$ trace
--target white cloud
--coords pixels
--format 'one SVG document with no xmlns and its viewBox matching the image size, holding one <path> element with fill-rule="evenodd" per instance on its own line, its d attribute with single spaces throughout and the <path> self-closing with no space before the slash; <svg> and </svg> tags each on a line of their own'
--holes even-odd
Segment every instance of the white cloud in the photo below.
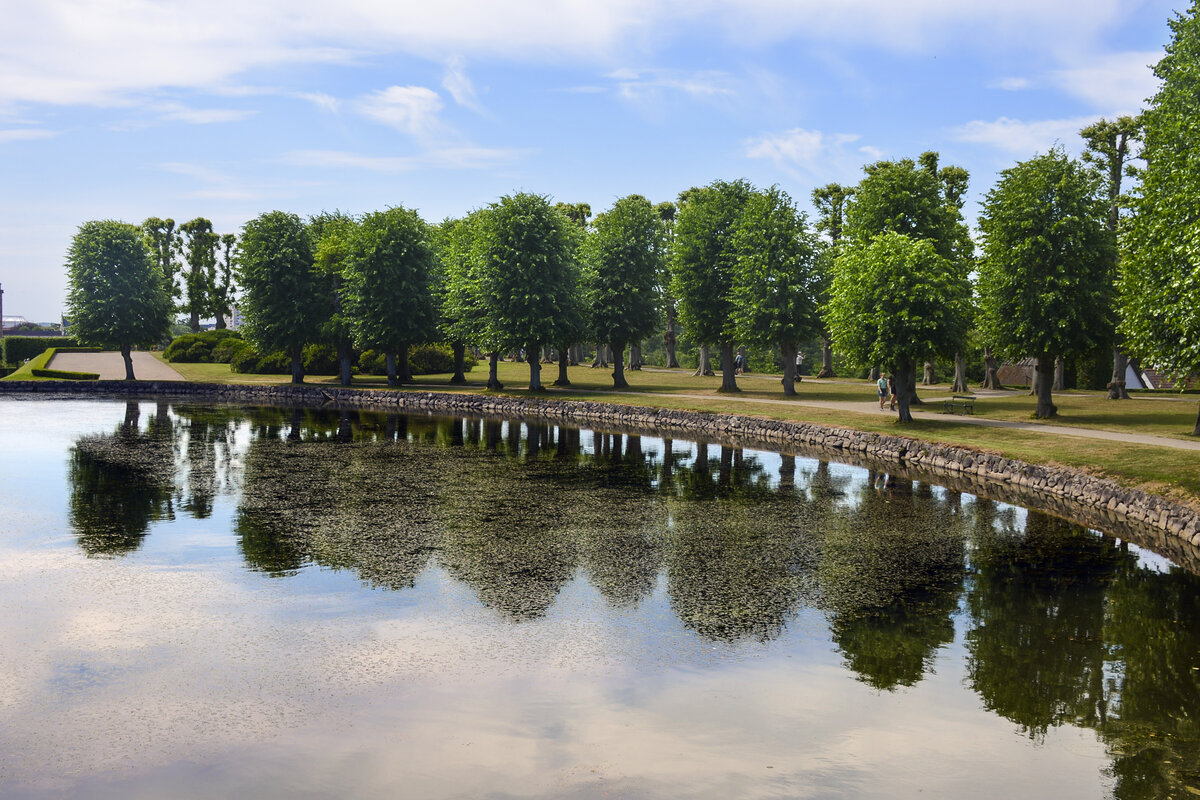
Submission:
<svg viewBox="0 0 1200 800">
<path fill-rule="evenodd" d="M 727 73 L 719 71 L 708 71 L 690 72 L 668 69 L 635 70 L 626 68 L 614 71 L 605 76 L 618 82 L 617 91 L 622 98 L 636 101 L 657 100 L 667 93 L 679 93 L 695 98 L 712 98 L 734 94 L 730 77 Z"/>
<path fill-rule="evenodd" d="M 335 114 L 340 111 L 341 101 L 330 95 L 319 92 L 297 92 L 291 94 L 291 96 L 308 102 L 325 112 Z"/>
<path fill-rule="evenodd" d="M 1161 56 L 1160 52 L 1126 52 L 1107 55 L 1093 55 L 1081 58 L 1079 65 L 1058 70 L 1052 74 L 1052 80 L 1064 91 L 1092 104 L 1099 112 L 1113 116 L 1136 113 L 1145 106 L 1145 101 L 1158 91 L 1158 81 L 1151 69 Z"/>
<path fill-rule="evenodd" d="M 195 109 L 176 103 L 169 103 L 156 106 L 162 119 L 170 121 L 180 121 L 195 124 L 210 124 L 240 121 L 256 114 L 255 110 L 219 109 Z"/>
<path fill-rule="evenodd" d="M 442 85 L 451 95 L 457 104 L 478 113 L 483 113 L 483 109 L 478 100 L 474 86 L 465 72 L 464 62 L 461 57 L 456 56 L 450 60 L 443 78 Z"/>
<path fill-rule="evenodd" d="M 51 131 L 42 129 L 20 128 L 14 129 L 0 130 L 0 144 L 15 141 L 24 141 L 40 139 L 52 137 L 58 135 L 58 131 Z"/>
<path fill-rule="evenodd" d="M 858 134 L 828 134 L 820 131 L 795 128 L 783 132 L 766 134 L 744 140 L 745 155 L 750 158 L 766 159 L 793 176 L 804 178 L 844 177 L 860 170 L 865 155 L 871 162 L 882 157 L 883 151 L 868 145 L 850 147 L 861 138 Z"/>
<path fill-rule="evenodd" d="M 415 86 L 393 86 L 360 98 L 356 104 L 357 111 L 374 120 L 402 131 L 419 140 L 428 140 L 443 127 L 438 117 L 443 105 L 437 93 L 425 87 Z"/>
<path fill-rule="evenodd" d="M 1006 77 L 988 84 L 988 88 L 1004 90 L 1005 91 L 1018 91 L 1029 88 L 1032 85 L 1029 79 L 1021 77 Z"/>
<path fill-rule="evenodd" d="M 994 121 L 972 121 L 953 130 L 951 134 L 955 140 L 988 145 L 1005 152 L 1024 157 L 1030 157 L 1037 153 L 1044 153 L 1057 143 L 1061 143 L 1071 151 L 1078 151 L 1080 142 L 1078 132 L 1084 127 L 1096 121 L 1096 117 L 1084 117 L 1026 122 L 1019 120 L 1002 117 Z"/>
<path fill-rule="evenodd" d="M 284 155 L 282 160 L 289 165 L 308 168 L 357 169 L 388 174 L 402 173 L 431 168 L 470 169 L 485 169 L 523 157 L 525 151 L 501 148 L 454 147 L 430 150 L 413 156 L 371 156 L 341 151 L 319 150 L 297 150 Z"/>
</svg>

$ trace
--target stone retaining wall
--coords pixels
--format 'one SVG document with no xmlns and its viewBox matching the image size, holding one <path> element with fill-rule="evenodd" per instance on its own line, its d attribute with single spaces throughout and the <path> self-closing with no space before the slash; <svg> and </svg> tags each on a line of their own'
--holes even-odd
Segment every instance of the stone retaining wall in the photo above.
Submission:
<svg viewBox="0 0 1200 800">
<path fill-rule="evenodd" d="M 939 484 L 958 490 L 1055 514 L 1143 545 L 1194 571 L 1200 572 L 1200 513 L 1179 503 L 1067 468 L 1036 465 L 960 447 L 937 444 L 902 437 L 793 421 L 593 402 L 429 392 L 363 390 L 311 385 L 237 385 L 142 381 L 2 381 L 0 394 L 37 393 L 124 397 L 155 397 L 275 405 L 318 406 L 475 417 L 497 417 L 598 427 L 611 432 L 631 432 L 757 448 L 853 464 Z"/>
</svg>

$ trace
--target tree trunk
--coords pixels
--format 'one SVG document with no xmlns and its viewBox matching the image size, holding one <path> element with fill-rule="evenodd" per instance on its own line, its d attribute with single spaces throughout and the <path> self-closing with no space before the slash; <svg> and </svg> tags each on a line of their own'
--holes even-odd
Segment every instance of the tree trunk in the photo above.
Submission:
<svg viewBox="0 0 1200 800">
<path fill-rule="evenodd" d="M 780 341 L 780 346 L 783 365 L 783 392 L 785 396 L 796 396 L 795 383 L 796 358 L 797 346 L 794 342 L 784 341 Z"/>
<path fill-rule="evenodd" d="M 609 366 L 608 346 L 603 343 L 596 344 L 596 354 L 591 367 L 594 368 L 605 368 Z"/>
<path fill-rule="evenodd" d="M 873 382 L 878 380 L 881 375 L 882 371 L 881 367 L 876 366 L 871 368 L 867 379 Z"/>
<path fill-rule="evenodd" d="M 922 385 L 933 385 L 937 383 L 937 380 L 933 362 L 927 360 L 924 364 L 924 366 Z"/>
<path fill-rule="evenodd" d="M 699 365 L 693 376 L 697 377 L 702 376 L 712 376 L 714 373 L 711 364 L 709 344 L 701 344 L 699 348 Z"/>
<path fill-rule="evenodd" d="M 914 421 L 911 412 L 911 404 L 914 394 L 911 387 L 915 387 L 916 377 L 916 365 L 914 361 L 908 358 L 902 358 L 897 361 L 893 378 L 893 383 L 896 395 L 898 415 L 898 421 L 902 423 L 910 423 Z"/>
<path fill-rule="evenodd" d="M 352 349 L 349 344 L 344 342 L 338 345 L 339 369 L 339 378 L 341 386 L 350 386 L 352 382 Z"/>
<path fill-rule="evenodd" d="M 999 382 L 998 373 L 999 364 L 994 355 L 992 347 L 987 346 L 984 348 L 985 372 L 985 377 L 982 386 L 983 389 L 997 390 L 1001 390 L 1005 387 Z"/>
<path fill-rule="evenodd" d="M 124 362 L 125 370 L 125 380 L 135 380 L 134 372 L 131 353 L 131 347 L 128 345 L 123 345 L 120 350 Z"/>
<path fill-rule="evenodd" d="M 503 389 L 503 385 L 498 379 L 498 364 L 500 356 L 500 351 L 494 351 L 489 354 L 489 375 L 486 389 L 497 391 Z"/>
<path fill-rule="evenodd" d="M 722 382 L 718 391 L 731 393 L 740 391 L 736 381 L 736 370 L 734 366 L 734 346 L 732 342 L 727 341 L 720 344 L 722 363 Z"/>
<path fill-rule="evenodd" d="M 387 383 L 389 387 L 395 387 L 399 386 L 399 382 L 397 374 L 397 368 L 396 364 L 397 360 L 395 351 L 388 349 L 385 353 L 385 359 L 387 379 Z"/>
<path fill-rule="evenodd" d="M 827 337 L 822 337 L 822 367 L 816 377 L 821 378 L 827 378 L 836 377 L 834 371 L 832 361 L 832 341 Z"/>
<path fill-rule="evenodd" d="M 397 362 L 396 367 L 399 381 L 402 383 L 412 383 L 413 379 L 408 356 L 410 346 L 406 343 L 399 346 L 397 353 Z"/>
<path fill-rule="evenodd" d="M 629 370 L 640 371 L 643 365 L 642 358 L 642 350 L 640 341 L 630 345 L 629 350 Z"/>
<path fill-rule="evenodd" d="M 534 392 L 543 391 L 540 377 L 541 365 L 539 356 L 540 352 L 540 346 L 535 344 L 527 350 L 530 369 L 530 374 L 529 391 Z"/>
<path fill-rule="evenodd" d="M 569 348 L 569 366 L 577 366 L 583 361 L 583 346 L 577 343 Z"/>
<path fill-rule="evenodd" d="M 1056 357 L 1054 364 L 1054 373 L 1052 390 L 1061 392 L 1065 390 L 1065 360 L 1061 357 Z"/>
<path fill-rule="evenodd" d="M 219 330 L 223 330 L 227 328 L 227 324 L 223 312 L 219 309 L 215 311 L 215 329 Z"/>
<path fill-rule="evenodd" d="M 781 458 L 779 473 L 779 483 L 780 489 L 794 487 L 796 467 L 796 456 L 783 454 Z"/>
<path fill-rule="evenodd" d="M 954 358 L 954 380 L 952 388 L 952 392 L 957 393 L 967 393 L 969 389 L 967 384 L 965 358 L 961 352 L 956 352 Z"/>
<path fill-rule="evenodd" d="M 624 354 L 625 342 L 615 342 L 612 344 L 613 360 L 613 370 L 612 375 L 614 388 L 619 389 L 628 388 L 629 385 L 624 376 Z"/>
<path fill-rule="evenodd" d="M 1192 434 L 1194 436 L 1200 436 L 1200 410 L 1198 410 L 1197 420 L 1194 426 Z"/>
<path fill-rule="evenodd" d="M 454 358 L 454 373 L 449 382 L 451 384 L 466 384 L 465 371 L 465 363 L 464 365 L 466 347 L 464 342 L 457 341 L 452 343 L 453 354 Z"/>
<path fill-rule="evenodd" d="M 664 344 L 666 352 L 667 368 L 677 368 L 680 366 L 677 359 L 676 350 L 677 337 L 676 332 L 676 312 L 674 300 L 669 300 L 667 304 L 667 329 L 664 335 Z"/>
<path fill-rule="evenodd" d="M 1114 358 L 1113 375 L 1108 387 L 1108 399 L 1118 400 L 1123 399 L 1130 399 L 1127 389 L 1126 380 L 1126 375 L 1128 364 L 1128 357 L 1120 347 L 1114 347 Z"/>
<path fill-rule="evenodd" d="M 302 356 L 302 350 L 298 348 L 291 353 L 291 373 L 292 371 L 291 383 L 296 384 L 302 384 L 304 379 Z"/>
<path fill-rule="evenodd" d="M 200 323 L 199 312 L 195 310 L 190 313 L 189 324 L 190 330 L 194 333 L 198 333 L 200 330 Z"/>
<path fill-rule="evenodd" d="M 559 356 L 558 363 L 559 370 L 557 379 L 553 383 L 554 386 L 571 386 L 568 373 L 568 367 L 571 360 L 570 355 L 571 347 L 564 345 L 558 348 L 558 352 Z"/>
<path fill-rule="evenodd" d="M 1035 372 L 1035 385 L 1037 392 L 1037 403 L 1035 415 L 1036 419 L 1047 419 L 1055 417 L 1058 411 L 1052 400 L 1052 394 L 1054 382 L 1055 360 L 1047 353 L 1043 353 L 1037 358 Z"/>
</svg>

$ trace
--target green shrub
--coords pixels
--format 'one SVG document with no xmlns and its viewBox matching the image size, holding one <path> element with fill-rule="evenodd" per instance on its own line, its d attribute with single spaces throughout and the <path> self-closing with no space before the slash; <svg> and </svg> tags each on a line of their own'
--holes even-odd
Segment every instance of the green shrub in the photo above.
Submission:
<svg viewBox="0 0 1200 800">
<path fill-rule="evenodd" d="M 78 341 L 73 337 L 37 337 L 7 336 L 0 339 L 3 345 L 2 357 L 0 361 L 15 366 L 42 353 L 51 348 L 70 348 L 78 346 Z"/>
<path fill-rule="evenodd" d="M 233 372 L 247 374 L 291 374 L 291 360 L 282 350 L 266 354 L 261 354 L 251 345 L 247 345 L 237 350 L 230 361 L 230 365 Z"/>
<path fill-rule="evenodd" d="M 99 380 L 99 373 L 91 373 L 46 369 L 35 369 L 30 370 L 34 377 L 47 379 L 60 380 Z"/>
<path fill-rule="evenodd" d="M 451 347 L 441 343 L 413 345 L 409 348 L 408 355 L 410 369 L 413 375 L 420 375 L 450 373 L 454 371 L 454 359 Z M 368 349 L 361 354 L 357 364 L 359 373 L 377 375 L 386 374 L 386 361 L 384 353 Z M 464 370 L 468 371 L 478 364 L 478 360 L 469 353 L 464 356 Z"/>
<path fill-rule="evenodd" d="M 242 338 L 226 337 L 213 347 L 210 356 L 211 363 L 230 363 L 234 356 L 243 349 L 252 346 Z"/>
<path fill-rule="evenodd" d="M 378 352 L 373 349 L 369 349 L 361 353 L 357 363 L 358 371 L 361 374 L 379 375 L 386 374 L 386 369 L 385 354 L 382 352 Z"/>
<path fill-rule="evenodd" d="M 320 344 L 309 344 L 303 349 L 302 358 L 303 367 L 305 374 L 316 375 L 337 375 L 339 371 L 339 364 L 336 349 L 330 345 Z"/>
<path fill-rule="evenodd" d="M 227 330 L 214 330 L 186 334 L 175 339 L 168 345 L 164 352 L 164 357 L 168 362 L 187 363 L 214 363 L 213 356 L 213 350 L 223 342 L 241 340 L 240 334 L 235 331 Z"/>
</svg>

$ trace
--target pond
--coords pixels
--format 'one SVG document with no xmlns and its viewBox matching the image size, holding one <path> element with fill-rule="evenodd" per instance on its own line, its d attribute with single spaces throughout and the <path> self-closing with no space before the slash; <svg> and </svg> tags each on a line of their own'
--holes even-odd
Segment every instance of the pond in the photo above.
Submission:
<svg viewBox="0 0 1200 800">
<path fill-rule="evenodd" d="M 1043 514 L 851 466 L 722 446 L 504 421 L 193 404 L 6 397 L 0 401 L 0 792 L 4 798 L 763 797 L 1180 798 L 1200 794 L 1200 579 L 1147 550 Z"/>
</svg>

